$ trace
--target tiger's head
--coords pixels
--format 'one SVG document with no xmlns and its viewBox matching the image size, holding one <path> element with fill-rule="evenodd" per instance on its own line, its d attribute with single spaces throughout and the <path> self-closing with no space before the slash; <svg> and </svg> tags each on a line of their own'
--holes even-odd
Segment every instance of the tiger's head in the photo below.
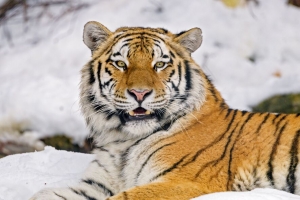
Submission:
<svg viewBox="0 0 300 200">
<path fill-rule="evenodd" d="M 198 27 L 177 34 L 173 34 L 165 29 L 159 28 L 124 27 L 117 29 L 114 33 L 100 23 L 92 21 L 87 23 L 84 28 L 83 39 L 85 44 L 91 49 L 92 55 L 92 60 L 82 69 L 81 94 L 81 100 L 82 110 L 88 125 L 93 133 L 101 133 L 116 130 L 128 136 L 143 136 L 161 130 L 168 130 L 176 120 L 188 114 L 194 110 L 201 107 L 205 98 L 205 91 L 200 69 L 191 57 L 191 53 L 195 51 L 200 46 L 202 41 L 201 31 Z"/>
</svg>

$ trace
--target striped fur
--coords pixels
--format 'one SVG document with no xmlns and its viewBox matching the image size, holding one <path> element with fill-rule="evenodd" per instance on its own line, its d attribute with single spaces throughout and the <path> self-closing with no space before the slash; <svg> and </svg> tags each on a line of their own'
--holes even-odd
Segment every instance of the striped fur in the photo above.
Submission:
<svg viewBox="0 0 300 200">
<path fill-rule="evenodd" d="M 290 114 L 254 113 L 230 109 L 212 83 L 190 56 L 200 45 L 202 40 L 200 29 L 192 29 L 175 35 L 164 29 L 142 28 L 138 27 L 132 28 L 124 27 L 111 32 L 99 22 L 90 22 L 85 26 L 84 41 L 92 52 L 92 59 L 82 69 L 81 98 L 82 110 L 94 141 L 96 158 L 90 165 L 80 183 L 74 187 L 44 190 L 36 194 L 31 200 L 53 199 L 58 200 L 151 199 L 189 199 L 204 194 L 223 191 L 245 191 L 260 187 L 275 188 L 300 195 L 300 170 L 299 160 L 300 114 Z"/>
</svg>

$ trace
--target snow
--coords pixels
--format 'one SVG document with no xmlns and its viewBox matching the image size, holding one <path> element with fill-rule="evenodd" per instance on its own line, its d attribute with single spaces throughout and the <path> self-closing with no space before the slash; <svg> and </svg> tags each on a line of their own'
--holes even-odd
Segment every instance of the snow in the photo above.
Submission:
<svg viewBox="0 0 300 200">
<path fill-rule="evenodd" d="M 87 47 L 82 43 L 82 32 L 84 24 L 88 21 L 93 20 L 99 21 L 112 30 L 122 26 L 140 26 L 163 27 L 175 32 L 179 32 L 194 27 L 201 27 L 204 36 L 202 46 L 192 56 L 211 77 L 214 83 L 230 106 L 236 108 L 250 110 L 252 106 L 271 95 L 294 92 L 300 92 L 300 20 L 300 9 L 286 4 L 284 0 L 261 0 L 258 7 L 251 3 L 246 7 L 231 9 L 223 5 L 221 1 L 204 0 L 200 1 L 196 0 L 183 1 L 179 0 L 158 0 L 154 1 L 124 0 L 94 1 L 93 6 L 86 8 L 75 14 L 69 15 L 56 23 L 45 20 L 31 28 L 24 34 L 16 24 L 6 24 L 7 28 L 18 29 L 18 34 L 13 37 L 14 46 L 10 46 L 5 37 L 0 37 L 0 124 L 7 122 L 14 124 L 21 123 L 24 130 L 31 130 L 34 134 L 34 138 L 63 133 L 73 138 L 75 142 L 82 142 L 88 133 L 78 104 L 79 98 L 78 86 L 80 79 L 80 68 L 90 59 L 90 53 Z M 66 186 L 77 181 L 93 156 L 63 151 L 58 151 L 48 147 L 44 151 L 10 156 L 0 159 L 1 178 L 0 183 L 0 200 L 15 200 L 27 198 L 35 192 L 44 187 Z M 264 199 L 287 199 L 300 198 L 286 193 L 269 189 L 258 189 L 247 193 L 221 193 L 204 196 L 199 199 Z M 0 126 L 0 138 L 3 133 Z M 38 36 L 38 41 L 34 40 Z"/>
</svg>

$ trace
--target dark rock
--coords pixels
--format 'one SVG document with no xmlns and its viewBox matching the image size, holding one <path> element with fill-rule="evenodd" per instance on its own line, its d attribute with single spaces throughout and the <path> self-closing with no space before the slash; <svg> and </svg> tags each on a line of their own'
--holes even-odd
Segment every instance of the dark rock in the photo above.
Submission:
<svg viewBox="0 0 300 200">
<path fill-rule="evenodd" d="M 252 107 L 252 110 L 255 112 L 266 112 L 285 113 L 300 113 L 300 94 L 287 94 L 283 95 L 277 95 L 267 99 L 260 103 L 256 106 Z"/>
</svg>

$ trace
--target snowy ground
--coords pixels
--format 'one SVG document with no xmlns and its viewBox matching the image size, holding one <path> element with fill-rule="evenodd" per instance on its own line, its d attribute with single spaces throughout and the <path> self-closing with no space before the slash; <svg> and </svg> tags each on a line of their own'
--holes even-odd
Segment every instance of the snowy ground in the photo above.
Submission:
<svg viewBox="0 0 300 200">
<path fill-rule="evenodd" d="M 14 46 L 9 46 L 8 42 L 0 36 L 0 124 L 6 122 L 12 124 L 21 123 L 24 130 L 33 130 L 39 137 L 60 133 L 64 133 L 73 137 L 75 142 L 80 142 L 87 134 L 78 104 L 78 86 L 80 79 L 79 71 L 88 60 L 90 56 L 89 49 L 82 43 L 82 32 L 84 24 L 91 20 L 97 20 L 113 30 L 120 26 L 140 26 L 163 27 L 175 32 L 179 32 L 194 27 L 202 28 L 204 38 L 202 46 L 193 56 L 210 76 L 231 107 L 242 109 L 249 109 L 258 102 L 274 94 L 292 92 L 300 92 L 300 9 L 292 6 L 287 6 L 284 0 L 261 0 L 259 6 L 251 5 L 235 9 L 230 9 L 224 6 L 220 1 L 212 0 L 191 0 L 187 1 L 175 0 L 151 0 L 147 1 L 131 0 L 101 0 L 76 14 L 67 17 L 57 23 L 49 23 L 45 22 L 30 29 L 27 34 L 14 38 Z M 75 182 L 93 156 L 53 150 L 49 148 L 42 152 L 10 156 L 0 160 L 1 177 L 0 182 L 0 200 L 12 200 L 25 199 L 40 188 L 47 186 L 60 186 Z M 230 193 L 213 196 L 201 197 L 201 199 L 227 199 L 240 199 L 242 194 L 256 200 L 271 195 L 270 199 L 292 199 L 288 194 L 281 198 L 281 193 L 265 190 L 257 190 L 248 194 Z M 37 36 L 45 39 L 33 45 L 30 38 Z M 14 24 L 10 28 L 16 28 Z"/>
</svg>

